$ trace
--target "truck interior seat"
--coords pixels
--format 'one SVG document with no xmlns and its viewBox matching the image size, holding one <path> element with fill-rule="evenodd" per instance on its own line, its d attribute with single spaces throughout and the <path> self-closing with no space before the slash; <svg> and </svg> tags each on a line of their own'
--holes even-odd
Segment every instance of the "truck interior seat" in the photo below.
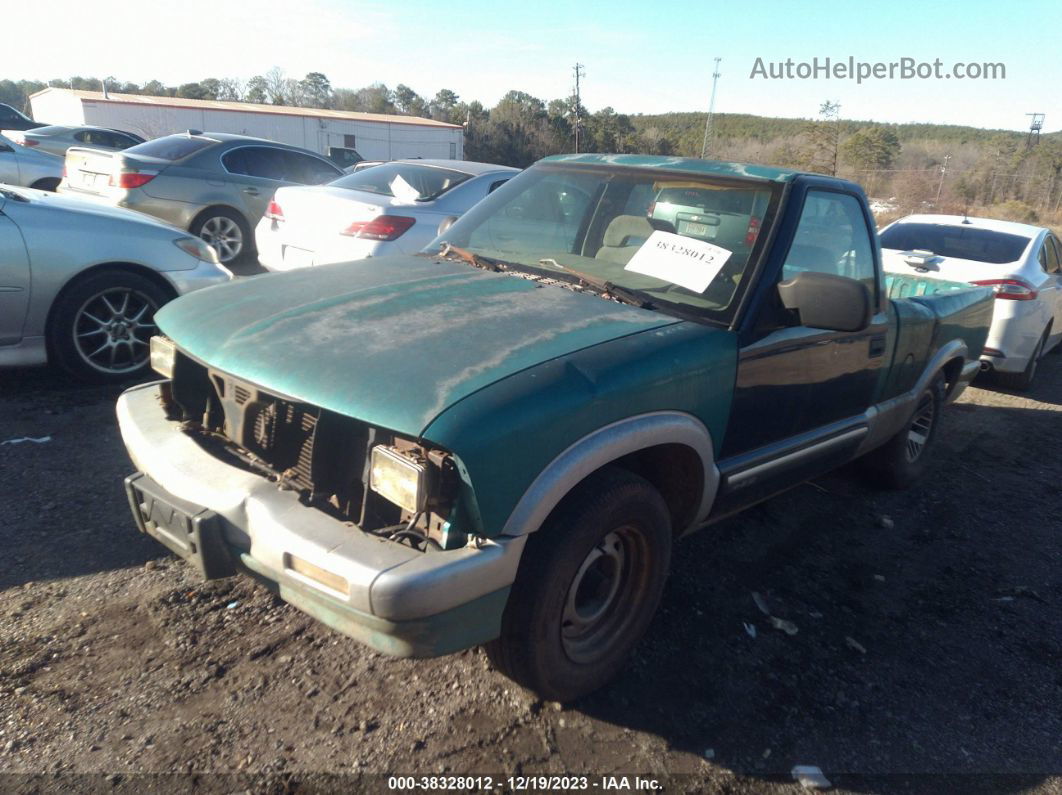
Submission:
<svg viewBox="0 0 1062 795">
<path fill-rule="evenodd" d="M 646 241 L 653 234 L 654 228 L 645 217 L 632 215 L 619 215 L 610 222 L 604 232 L 602 244 L 594 258 L 615 262 L 626 265 L 634 254 Z"/>
</svg>

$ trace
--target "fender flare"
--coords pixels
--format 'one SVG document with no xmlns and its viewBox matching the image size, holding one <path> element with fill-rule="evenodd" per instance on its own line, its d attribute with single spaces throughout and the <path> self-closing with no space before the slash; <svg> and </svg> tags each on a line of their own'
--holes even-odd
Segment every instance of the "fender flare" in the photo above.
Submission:
<svg viewBox="0 0 1062 795">
<path fill-rule="evenodd" d="M 701 460 L 704 473 L 704 483 L 698 510 L 691 527 L 699 525 L 709 513 L 718 488 L 720 476 L 715 463 L 714 448 L 710 433 L 702 422 L 690 414 L 674 411 L 660 411 L 630 417 L 599 428 L 570 445 L 543 469 L 521 497 L 502 529 L 503 536 L 519 536 L 536 531 L 561 500 L 579 483 L 592 473 L 611 462 L 631 453 L 662 444 L 681 444 L 694 450 Z M 691 528 L 680 528 L 683 532 Z"/>
</svg>

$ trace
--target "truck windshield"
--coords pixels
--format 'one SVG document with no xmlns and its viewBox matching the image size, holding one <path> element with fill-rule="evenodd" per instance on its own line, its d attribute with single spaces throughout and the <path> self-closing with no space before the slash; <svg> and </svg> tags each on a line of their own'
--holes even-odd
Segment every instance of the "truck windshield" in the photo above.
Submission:
<svg viewBox="0 0 1062 795">
<path fill-rule="evenodd" d="M 925 223 L 896 223 L 881 234 L 880 241 L 882 248 L 904 251 L 927 250 L 937 255 L 951 259 L 963 259 L 992 264 L 1003 264 L 1018 261 L 1031 239 L 1027 237 L 988 229 L 965 226 Z"/>
<path fill-rule="evenodd" d="M 427 247 L 426 252 L 435 253 L 446 243 L 488 260 L 499 261 L 516 270 L 615 287 L 638 295 L 657 309 L 729 322 L 748 279 L 747 267 L 775 216 L 779 190 L 765 182 L 633 168 L 542 163 L 528 169 L 488 196 Z"/>
</svg>

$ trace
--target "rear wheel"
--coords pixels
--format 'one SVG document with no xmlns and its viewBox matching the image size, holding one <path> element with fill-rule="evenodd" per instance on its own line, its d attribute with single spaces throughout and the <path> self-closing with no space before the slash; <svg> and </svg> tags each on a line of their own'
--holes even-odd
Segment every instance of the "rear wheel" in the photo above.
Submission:
<svg viewBox="0 0 1062 795">
<path fill-rule="evenodd" d="M 246 222 L 238 213 L 222 208 L 216 208 L 203 212 L 193 223 L 189 231 L 204 240 L 214 248 L 222 264 L 229 264 L 240 258 L 249 249 L 251 237 L 249 228 Z"/>
<path fill-rule="evenodd" d="M 929 453 L 934 443 L 944 402 L 946 384 L 943 376 L 938 376 L 920 395 L 914 412 L 906 425 L 884 445 L 868 454 L 865 459 L 865 465 L 875 484 L 897 489 L 907 488 L 922 476 L 928 464 Z"/>
<path fill-rule="evenodd" d="M 545 525 L 530 537 L 503 618 L 502 635 L 486 647 L 491 660 L 504 674 L 549 700 L 570 701 L 602 686 L 621 669 L 629 653 L 648 626 L 660 600 L 670 561 L 671 531 L 669 512 L 659 492 L 644 479 L 620 469 L 606 469 L 590 477 L 557 509 Z"/>
<path fill-rule="evenodd" d="M 1049 337 L 1049 329 L 1045 329 L 1032 354 L 1023 372 L 1015 373 L 996 372 L 998 383 L 1007 388 L 1018 391 L 1026 391 L 1031 388 L 1038 366 L 1039 359 L 1043 356 L 1043 351 Z"/>
<path fill-rule="evenodd" d="M 104 271 L 85 277 L 64 292 L 54 305 L 48 334 L 50 350 L 60 366 L 78 378 L 95 381 L 121 381 L 142 375 L 148 371 L 148 340 L 157 331 L 153 314 L 171 297 L 152 281 L 138 274 L 118 271 Z"/>
</svg>

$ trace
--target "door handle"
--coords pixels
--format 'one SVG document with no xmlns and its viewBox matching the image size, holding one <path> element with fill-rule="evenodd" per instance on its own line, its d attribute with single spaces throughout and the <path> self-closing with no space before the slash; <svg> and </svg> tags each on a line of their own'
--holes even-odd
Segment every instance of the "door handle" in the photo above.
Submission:
<svg viewBox="0 0 1062 795">
<path fill-rule="evenodd" d="M 249 195 L 254 196 L 260 195 L 258 189 L 251 187 L 247 187 L 242 190 Z"/>
<path fill-rule="evenodd" d="M 884 354 L 886 347 L 886 337 L 883 335 L 878 335 L 870 338 L 869 347 L 869 357 L 872 358 L 880 357 Z"/>
</svg>

